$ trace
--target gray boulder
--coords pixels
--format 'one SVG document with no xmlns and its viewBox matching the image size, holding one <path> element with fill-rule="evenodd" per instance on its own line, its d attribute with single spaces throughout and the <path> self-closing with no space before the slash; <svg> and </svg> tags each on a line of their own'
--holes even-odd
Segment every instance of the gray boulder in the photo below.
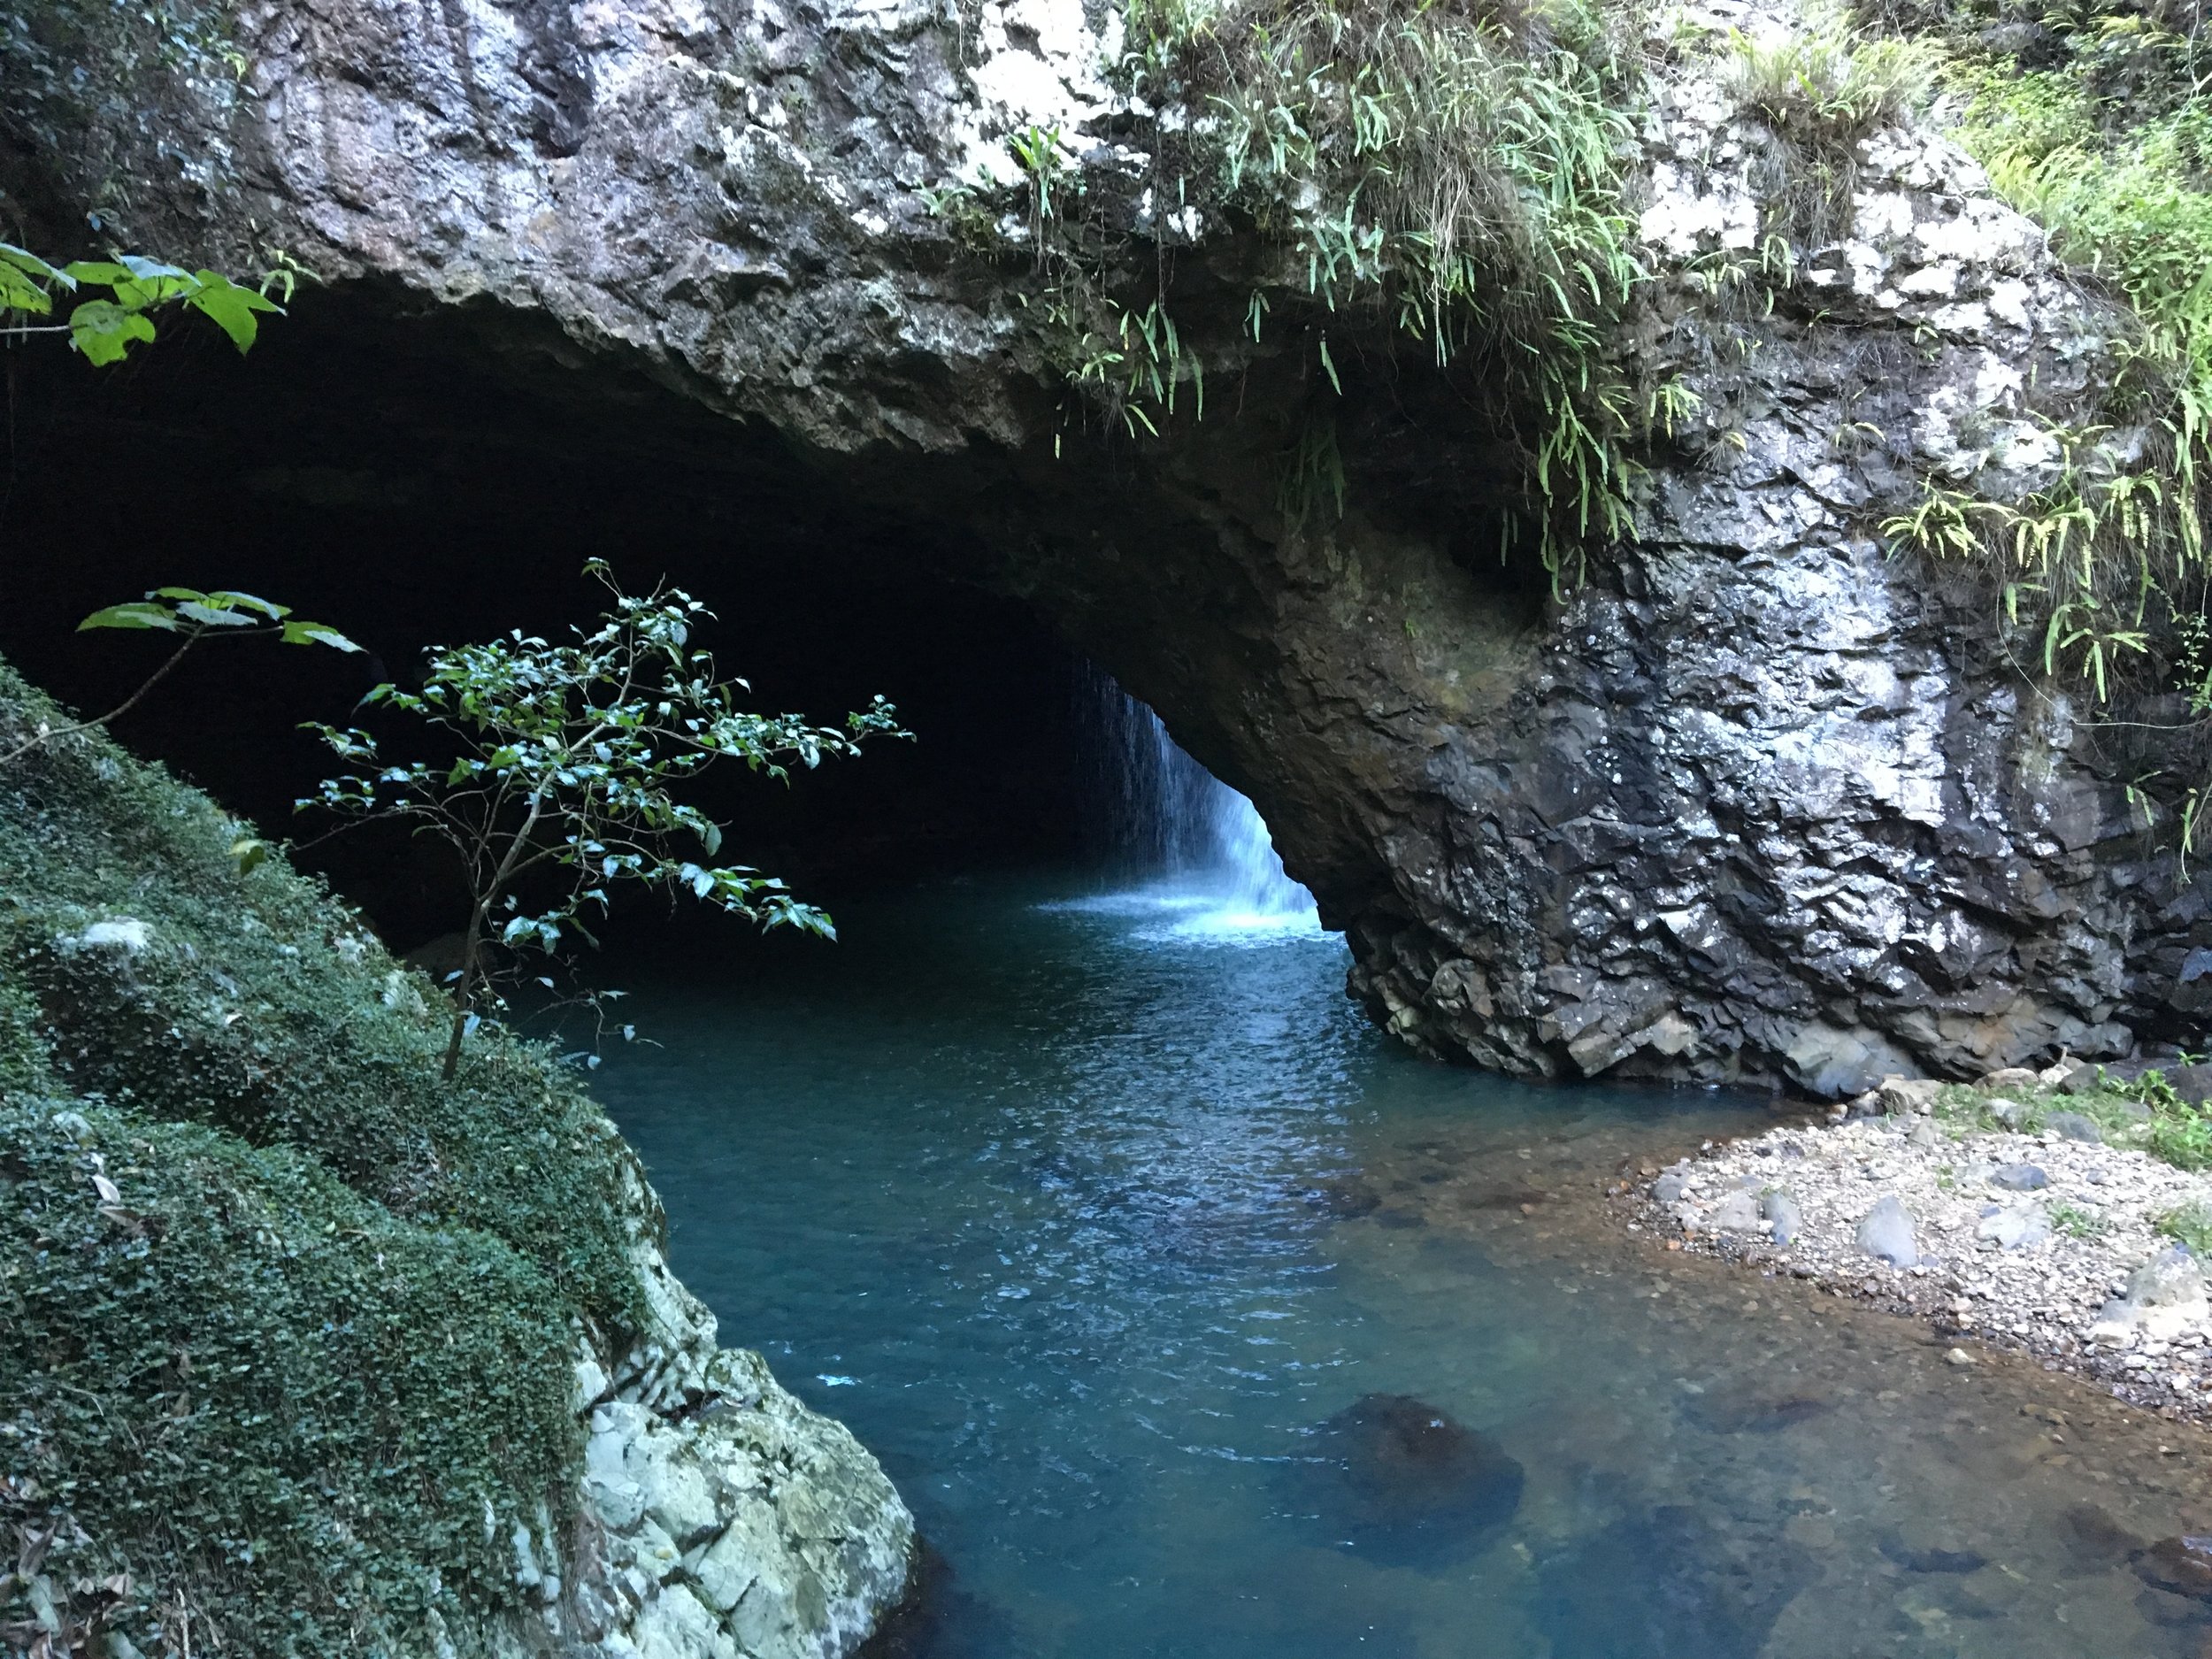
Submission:
<svg viewBox="0 0 2212 1659">
<path fill-rule="evenodd" d="M 1978 1240 L 1993 1244 L 2001 1251 L 2022 1248 L 2047 1238 L 2052 1231 L 2049 1217 L 2039 1203 L 2030 1202 L 1996 1209 L 1983 1217 L 1975 1232 Z"/>
<path fill-rule="evenodd" d="M 2044 1121 L 2044 1129 L 2069 1140 L 2088 1143 L 2101 1143 L 2103 1137 L 2101 1130 L 2093 1120 L 2078 1113 L 2062 1111 L 2050 1114 Z"/>
<path fill-rule="evenodd" d="M 1778 1246 L 1786 1246 L 1793 1242 L 1802 1225 L 1801 1209 L 1794 1198 L 1783 1191 L 1770 1191 L 1762 1200 L 1761 1208 L 1773 1242 Z"/>
<path fill-rule="evenodd" d="M 1740 1190 L 1728 1194 L 1708 1217 L 1705 1225 L 1713 1231 L 1767 1233 L 1768 1225 L 1759 1201 L 1751 1192 Z"/>
<path fill-rule="evenodd" d="M 1859 1223 L 1855 1234 L 1856 1246 L 1866 1254 L 1893 1267 L 1910 1268 L 1920 1260 L 1915 1236 L 1913 1218 L 1900 1199 L 1892 1194 L 1880 1199 Z"/>
<path fill-rule="evenodd" d="M 2026 1192 L 2040 1190 L 2050 1185 L 2048 1174 L 2040 1167 L 2030 1163 L 2019 1163 L 2005 1166 L 1995 1171 L 1989 1178 L 1990 1184 L 2004 1190 L 2015 1192 Z"/>
<path fill-rule="evenodd" d="M 1898 1075 L 1883 1079 L 1878 1091 L 1885 1110 L 1893 1114 L 1922 1114 L 1931 1110 L 1942 1084 L 1933 1079 L 1909 1079 Z"/>
<path fill-rule="evenodd" d="M 2124 1346 L 2139 1333 L 2154 1340 L 2170 1340 L 2185 1330 L 2202 1326 L 2212 1313 L 2202 1270 L 2190 1251 L 2177 1246 L 2165 1249 L 2139 1266 L 2130 1277 L 2124 1296 L 2107 1302 L 2090 1330 L 2091 1340 L 2109 1346 Z"/>
</svg>

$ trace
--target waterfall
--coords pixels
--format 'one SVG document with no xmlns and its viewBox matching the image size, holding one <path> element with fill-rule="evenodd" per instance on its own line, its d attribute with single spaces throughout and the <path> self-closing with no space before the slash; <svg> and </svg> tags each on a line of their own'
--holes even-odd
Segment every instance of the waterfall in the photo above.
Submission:
<svg viewBox="0 0 2212 1659">
<path fill-rule="evenodd" d="M 1313 934 L 1321 931 L 1311 893 L 1287 875 L 1258 810 L 1247 797 L 1216 779 L 1176 744 L 1155 713 L 1105 675 L 1093 672 L 1084 690 L 1088 724 L 1097 735 L 1102 835 L 1123 874 L 1139 884 L 1121 897 L 1133 903 L 1185 912 L 1178 933 Z"/>
</svg>

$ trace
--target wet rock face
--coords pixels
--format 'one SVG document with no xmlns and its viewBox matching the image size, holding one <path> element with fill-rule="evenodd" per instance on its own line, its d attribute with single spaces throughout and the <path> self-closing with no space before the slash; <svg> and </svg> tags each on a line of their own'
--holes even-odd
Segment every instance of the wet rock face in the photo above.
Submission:
<svg viewBox="0 0 2212 1659">
<path fill-rule="evenodd" d="M 1420 1400 L 1406 1395 L 1373 1394 L 1365 1397 L 1320 1424 L 1288 1479 L 1286 1500 L 1296 1512 L 1311 1515 L 1325 1540 L 1383 1564 L 1428 1567 L 1467 1558 L 1491 1541 L 1518 1509 L 1524 1470 L 1492 1440 Z"/>
<path fill-rule="evenodd" d="M 1883 131 L 1860 145 L 1847 231 L 1797 250 L 1800 276 L 1756 319 L 1717 312 L 1693 262 L 1746 258 L 1762 231 L 1757 134 L 1724 89 L 1724 64 L 1678 66 L 1644 120 L 1640 253 L 1654 273 L 1614 349 L 1698 393 L 1702 407 L 1650 451 L 1632 536 L 1598 552 L 1563 604 L 1455 541 L 1500 496 L 1510 448 L 1468 415 L 1469 392 L 1372 341 L 1386 374 L 1352 371 L 1332 404 L 1349 490 L 1342 518 L 1286 519 L 1278 483 L 1285 438 L 1318 395 L 1290 325 L 1259 344 L 1241 332 L 1256 250 L 1212 224 L 1179 254 L 1181 334 L 1244 411 L 1144 442 L 1103 442 L 1041 359 L 1003 265 L 974 255 L 931 213 L 926 189 L 986 170 L 1010 178 L 1005 136 L 1033 126 L 1069 133 L 1097 202 L 1123 204 L 1147 165 L 1146 127 L 1100 79 L 1115 25 L 1070 0 L 989 0 L 973 18 L 928 4 L 626 0 L 605 6 L 336 0 L 315 9 L 249 4 L 238 25 L 252 93 L 134 166 L 128 227 L 147 245 L 246 258 L 248 227 L 328 274 L 467 313 L 504 339 L 527 317 L 555 326 L 534 351 L 586 376 L 616 364 L 778 437 L 832 498 L 910 529 L 954 572 L 1025 596 L 1164 716 L 1187 748 L 1259 803 L 1289 864 L 1352 941 L 1352 990 L 1388 1029 L 1422 1051 L 1526 1075 L 1785 1083 L 1825 1096 L 1855 1094 L 1890 1072 L 1972 1075 L 2015 1060 L 2121 1055 L 2212 1004 L 2212 920 L 2134 832 L 2124 787 L 2146 768 L 2095 736 L 2066 695 L 2028 687 L 1994 647 L 1992 603 L 1885 550 L 1879 523 L 1918 502 L 1924 477 L 2005 499 L 2048 482 L 2057 457 L 2043 426 L 2105 374 L 2104 320 L 1964 158 L 1928 133 Z M 27 200 L 92 199 L 65 159 L 43 163 Z M 198 149 L 226 157 L 221 189 L 165 157 Z M 1717 26 L 1773 26 L 1777 4 L 1715 12 Z"/>
</svg>

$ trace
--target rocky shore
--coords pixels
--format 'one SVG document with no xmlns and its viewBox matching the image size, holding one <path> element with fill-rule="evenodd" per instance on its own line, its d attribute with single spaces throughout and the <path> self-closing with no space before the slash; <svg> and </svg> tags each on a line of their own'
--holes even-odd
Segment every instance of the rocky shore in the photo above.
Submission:
<svg viewBox="0 0 2212 1659">
<path fill-rule="evenodd" d="M 2196 1080 L 2187 1071 L 2123 1079 L 2094 1067 L 2061 1065 L 2039 1073 L 2010 1068 L 1967 1087 L 1894 1078 L 1824 1116 L 1701 1149 L 1664 1171 L 1646 1166 L 1617 1195 L 1637 1211 L 1628 1225 L 1664 1233 L 1666 1248 L 1717 1256 L 1921 1318 L 1956 1341 L 1947 1357 L 1962 1368 L 1976 1363 L 1976 1342 L 2027 1350 L 2050 1368 L 2095 1379 L 2116 1398 L 2170 1417 L 2212 1422 L 2212 1309 L 2198 1254 L 2212 1246 L 2212 1174 L 2203 1173 L 2202 1121 L 2186 1098 Z"/>
</svg>

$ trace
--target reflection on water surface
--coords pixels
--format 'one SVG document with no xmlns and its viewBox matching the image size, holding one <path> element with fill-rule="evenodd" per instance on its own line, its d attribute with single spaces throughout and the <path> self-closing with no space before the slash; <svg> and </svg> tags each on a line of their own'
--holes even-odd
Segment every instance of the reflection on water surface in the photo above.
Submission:
<svg viewBox="0 0 2212 1659">
<path fill-rule="evenodd" d="M 1537 1088 L 1423 1064 L 1389 1046 L 1341 996 L 1342 946 L 1302 929 L 1179 931 L 1173 912 L 982 879 L 841 910 L 838 947 L 786 941 L 627 976 L 650 1047 L 611 1056 L 603 1091 L 667 1201 L 678 1271 L 801 1394 L 850 1423 L 897 1480 L 945 1563 L 918 1649 L 932 1659 L 1843 1659 L 1844 1655 L 2199 1659 L 2212 1650 L 2212 1608 L 2150 1584 L 2131 1554 L 2154 1537 L 2212 1529 L 2201 1441 L 2005 1356 L 1961 1371 L 1918 1327 L 1622 1235 L 1600 1213 L 1598 1189 L 1621 1168 L 1765 1118 L 1757 1103 L 1652 1090 Z"/>
</svg>

